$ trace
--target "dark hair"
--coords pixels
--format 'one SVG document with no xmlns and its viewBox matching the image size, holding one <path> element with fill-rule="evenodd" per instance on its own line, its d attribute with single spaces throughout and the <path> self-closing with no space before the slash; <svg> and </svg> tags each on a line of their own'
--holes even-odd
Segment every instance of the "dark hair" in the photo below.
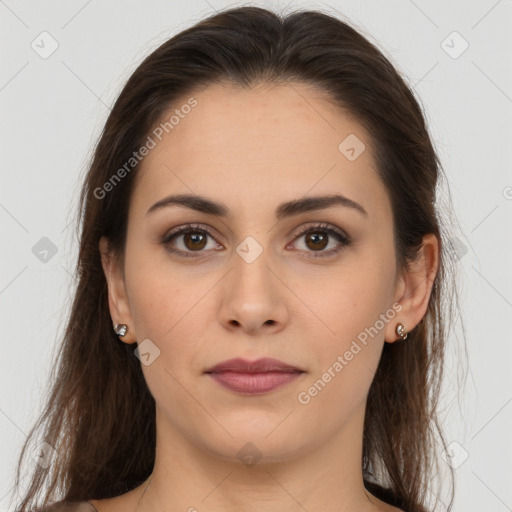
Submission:
<svg viewBox="0 0 512 512">
<path fill-rule="evenodd" d="M 432 144 L 421 109 L 412 92 L 390 61 L 367 39 L 347 23 L 319 11 L 296 11 L 285 17 L 258 7 L 240 7 L 220 12 L 175 35 L 143 60 L 128 80 L 112 108 L 98 142 L 81 192 L 77 228 L 80 246 L 76 270 L 77 287 L 45 406 L 23 447 L 17 467 L 16 485 L 20 484 L 20 469 L 29 443 L 41 431 L 41 438 L 57 451 L 51 466 L 46 469 L 35 464 L 28 488 L 18 508 L 19 512 L 31 510 L 44 488 L 43 506 L 56 497 L 69 501 L 113 497 L 139 486 L 152 472 L 155 455 L 155 405 L 131 346 L 120 342 L 113 331 L 98 243 L 101 236 L 107 236 L 111 250 L 123 258 L 130 200 L 139 164 L 102 197 L 98 198 L 99 191 L 132 156 L 179 98 L 217 82 L 249 88 L 259 83 L 309 83 L 327 94 L 332 103 L 351 113 L 370 134 L 379 174 L 391 198 L 397 265 L 402 269 L 417 256 L 424 234 L 434 233 L 441 246 L 439 266 L 424 319 L 410 332 L 406 343 L 385 343 L 378 368 L 369 391 L 364 425 L 362 465 L 366 488 L 381 499 L 409 511 L 425 511 L 432 482 L 438 471 L 437 442 L 446 449 L 436 410 L 444 364 L 447 308 L 454 304 L 455 285 L 446 283 L 453 273 L 447 270 L 451 255 L 444 243 L 436 205 L 436 192 L 441 166 Z M 450 467 L 451 496 L 450 511 L 454 495 L 453 472 Z"/>
</svg>

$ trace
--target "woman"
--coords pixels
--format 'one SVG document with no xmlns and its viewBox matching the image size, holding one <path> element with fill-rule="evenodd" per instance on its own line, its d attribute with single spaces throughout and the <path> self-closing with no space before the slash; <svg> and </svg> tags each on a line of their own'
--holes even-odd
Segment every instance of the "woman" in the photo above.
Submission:
<svg viewBox="0 0 512 512">
<path fill-rule="evenodd" d="M 81 230 L 77 288 L 52 391 L 45 410 L 35 428 L 44 428 L 44 443 L 38 446 L 44 463 L 36 465 L 18 512 L 34 510 L 37 495 L 45 491 L 40 510 L 118 512 L 187 511 L 431 511 L 437 490 L 430 488 L 439 468 L 436 442 L 446 448 L 436 414 L 446 334 L 444 300 L 451 304 L 450 253 L 445 250 L 435 195 L 441 169 L 418 103 L 396 70 L 378 49 L 346 23 L 318 11 L 297 12 L 284 17 L 254 6 L 223 11 L 176 35 L 147 57 L 131 76 L 114 105 L 97 146 L 81 195 Z M 18 477 L 28 441 L 20 457 Z"/>
</svg>

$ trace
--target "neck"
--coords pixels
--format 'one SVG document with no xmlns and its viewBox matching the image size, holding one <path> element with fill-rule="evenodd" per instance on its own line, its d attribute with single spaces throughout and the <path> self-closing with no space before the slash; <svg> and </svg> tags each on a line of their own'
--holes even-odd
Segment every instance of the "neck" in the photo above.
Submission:
<svg viewBox="0 0 512 512">
<path fill-rule="evenodd" d="M 368 493 L 364 487 L 361 464 L 362 456 L 362 430 L 364 418 L 364 409 L 358 409 L 343 428 L 331 437 L 329 443 L 318 446 L 309 446 L 286 458 L 275 459 L 260 452 L 255 445 L 246 445 L 242 452 L 246 457 L 239 457 L 241 442 L 230 455 L 215 453 L 198 445 L 165 422 L 157 409 L 157 436 L 155 466 L 152 475 L 144 484 L 135 512 L 169 512 L 180 510 L 191 512 L 237 512 L 241 510 L 245 512 L 295 512 L 299 510 L 331 512 L 394 510 Z"/>
</svg>

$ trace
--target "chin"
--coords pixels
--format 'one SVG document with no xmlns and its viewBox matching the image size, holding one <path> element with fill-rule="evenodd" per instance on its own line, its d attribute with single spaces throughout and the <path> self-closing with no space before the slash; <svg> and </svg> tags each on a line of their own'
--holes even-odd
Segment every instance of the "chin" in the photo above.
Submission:
<svg viewBox="0 0 512 512">
<path fill-rule="evenodd" d="M 205 448 L 220 458 L 232 462 L 243 462 L 247 460 L 257 460 L 258 464 L 280 462 L 289 460 L 308 450 L 304 448 L 312 443 L 301 437 L 299 428 L 290 430 L 293 424 L 284 425 L 288 420 L 282 423 L 284 416 L 278 419 L 259 421 L 255 418 L 249 426 L 241 422 L 231 423 L 224 421 L 222 424 L 232 437 L 223 430 L 221 434 L 212 439 L 211 431 L 203 433 L 208 436 L 203 439 Z"/>
</svg>

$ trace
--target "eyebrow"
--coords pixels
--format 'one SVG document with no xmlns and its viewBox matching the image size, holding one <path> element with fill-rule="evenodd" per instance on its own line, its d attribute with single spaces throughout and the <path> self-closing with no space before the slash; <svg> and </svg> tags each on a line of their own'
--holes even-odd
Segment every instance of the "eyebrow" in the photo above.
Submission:
<svg viewBox="0 0 512 512">
<path fill-rule="evenodd" d="M 334 195 L 307 197 L 282 203 L 276 208 L 276 219 L 278 220 L 303 213 L 325 209 L 334 206 L 341 206 L 353 209 L 367 217 L 368 213 L 360 204 L 340 194 Z M 229 208 L 223 204 L 199 195 L 183 194 L 177 195 L 170 195 L 158 201 L 150 207 L 146 213 L 146 216 L 163 208 L 173 206 L 182 206 L 203 213 L 221 217 L 227 217 L 231 214 Z"/>
</svg>

